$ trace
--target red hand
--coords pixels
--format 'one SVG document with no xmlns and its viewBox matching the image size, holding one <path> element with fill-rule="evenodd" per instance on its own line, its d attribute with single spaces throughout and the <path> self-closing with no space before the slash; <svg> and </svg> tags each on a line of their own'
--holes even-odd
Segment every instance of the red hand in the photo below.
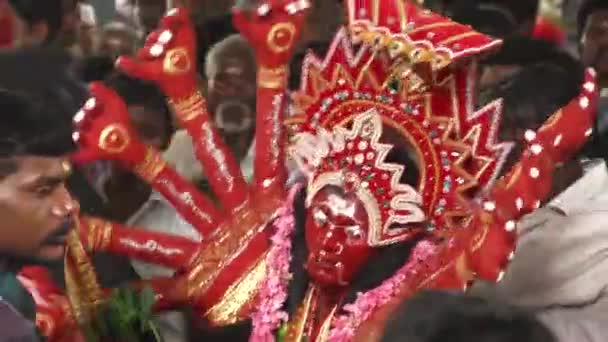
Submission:
<svg viewBox="0 0 608 342">
<path fill-rule="evenodd" d="M 185 98 L 197 90 L 196 47 L 196 35 L 187 10 L 177 8 L 172 10 L 161 20 L 159 29 L 153 32 L 147 37 L 144 47 L 139 50 L 136 58 L 124 56 L 117 59 L 117 66 L 125 72 L 135 77 L 156 82 L 169 98 L 176 100 Z"/>
<path fill-rule="evenodd" d="M 137 135 L 129 122 L 129 116 L 126 105 L 118 95 L 112 90 L 100 83 L 94 83 L 89 87 L 93 97 L 88 100 L 83 108 L 74 117 L 75 130 L 74 141 L 79 145 L 80 149 L 72 158 L 77 162 L 83 163 L 96 160 L 112 160 L 122 162 L 128 165 L 135 165 L 139 163 L 145 158 L 146 150 L 145 146 L 138 140 Z"/>
<path fill-rule="evenodd" d="M 18 278 L 23 285 L 32 295 L 36 304 L 36 323 L 38 328 L 43 335 L 47 337 L 49 341 L 84 341 L 73 318 L 69 303 L 66 297 L 62 296 L 59 289 L 55 284 L 47 270 L 41 267 L 34 266 L 23 268 L 19 274 Z"/>
<path fill-rule="evenodd" d="M 308 10 L 311 6 L 310 0 L 270 0 L 257 7 L 253 13 L 246 13 L 238 8 L 233 8 L 233 18 L 234 24 L 254 48 L 258 64 L 270 68 L 274 68 L 287 65 L 291 57 L 303 27 Z"/>
</svg>

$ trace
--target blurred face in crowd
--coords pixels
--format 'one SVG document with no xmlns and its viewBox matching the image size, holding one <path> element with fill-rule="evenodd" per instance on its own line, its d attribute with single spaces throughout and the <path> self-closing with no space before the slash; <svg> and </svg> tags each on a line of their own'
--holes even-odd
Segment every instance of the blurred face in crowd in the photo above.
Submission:
<svg viewBox="0 0 608 342">
<path fill-rule="evenodd" d="M 585 65 L 594 67 L 599 74 L 605 78 L 608 77 L 608 9 L 601 9 L 594 12 L 589 16 L 582 32 L 580 48 L 581 56 L 582 60 Z"/>
<path fill-rule="evenodd" d="M 145 145 L 153 147 L 160 151 L 165 150 L 169 145 L 172 134 L 172 128 L 167 126 L 167 121 L 164 116 L 160 111 L 138 104 L 134 104 L 128 106 L 131 121 L 134 127 L 137 131 L 141 140 Z"/>
<path fill-rule="evenodd" d="M 67 47 L 73 45 L 77 40 L 80 17 L 76 0 L 62 0 L 62 14 L 61 25 L 56 33 L 56 35 L 53 39 L 53 43 L 62 46 Z M 36 46 L 45 43 L 52 33 L 51 28 L 46 21 L 36 22 L 30 28 L 22 18 L 16 16 L 15 21 L 15 40 L 18 47 L 23 47 Z"/>
<path fill-rule="evenodd" d="M 0 167 L 5 169 L 3 173 L 8 174 L 0 179 L 0 219 L 2 223 L 0 227 L 0 254 L 8 259 L 29 262 L 46 262 L 60 260 L 64 255 L 66 239 L 69 231 L 73 228 L 78 209 L 78 205 L 72 198 L 65 186 L 65 181 L 69 175 L 69 166 L 67 158 L 25 156 L 0 160 Z"/>
<path fill-rule="evenodd" d="M 62 0 L 63 10 L 63 15 L 61 27 L 58 36 L 59 43 L 63 46 L 70 46 L 76 43 L 78 38 L 78 34 L 80 23 L 80 15 L 78 7 L 76 0 Z"/>
<path fill-rule="evenodd" d="M 254 63 L 250 61 L 246 61 L 236 55 L 222 54 L 216 61 L 217 71 L 208 81 L 208 101 L 211 112 L 214 113 L 216 124 L 225 141 L 239 160 L 245 157 L 252 141 L 255 123 L 255 107 L 256 75 Z"/>
<path fill-rule="evenodd" d="M 162 18 L 166 11 L 166 0 L 137 0 L 135 9 L 136 13 L 136 17 L 140 26 L 140 28 L 144 30 L 146 34 L 154 30 L 157 26 L 160 19 Z"/>
<path fill-rule="evenodd" d="M 517 65 L 486 65 L 482 67 L 482 70 L 479 83 L 480 90 L 482 91 L 492 87 L 507 79 L 512 76 L 519 71 L 521 67 Z"/>
<path fill-rule="evenodd" d="M 135 50 L 135 37 L 128 32 L 126 27 L 124 30 L 118 29 L 106 30 L 102 35 L 100 41 L 100 52 L 113 58 L 116 58 L 123 55 L 131 55 Z"/>
</svg>

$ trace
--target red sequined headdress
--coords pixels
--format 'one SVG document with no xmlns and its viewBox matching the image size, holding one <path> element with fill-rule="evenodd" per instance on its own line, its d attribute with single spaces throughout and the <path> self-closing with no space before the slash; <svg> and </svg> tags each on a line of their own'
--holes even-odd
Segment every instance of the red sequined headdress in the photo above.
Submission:
<svg viewBox="0 0 608 342">
<path fill-rule="evenodd" d="M 426 82 L 411 68 L 403 68 L 401 62 L 378 50 L 378 46 L 364 45 L 355 49 L 346 29 L 336 35 L 324 62 L 309 54 L 304 62 L 301 89 L 294 96 L 295 115 L 289 122 L 292 127 L 294 143 L 291 153 L 309 176 L 309 198 L 327 184 L 354 189 L 365 204 L 370 220 L 369 245 L 383 245 L 403 240 L 422 229 L 444 234 L 462 224 L 469 216 L 466 200 L 493 182 L 510 148 L 509 144 L 499 143 L 496 138 L 501 109 L 501 101 L 496 101 L 477 111 L 473 110 L 475 79 L 475 64 L 441 76 L 434 85 Z M 386 163 L 384 159 L 393 146 L 378 142 L 385 124 L 399 132 L 404 144 L 412 148 L 420 171 L 420 179 L 417 189 L 399 182 L 404 166 Z M 481 40 L 486 48 L 500 43 L 477 33 L 480 38 L 472 42 L 477 46 Z M 443 19 L 443 26 L 453 23 Z"/>
</svg>

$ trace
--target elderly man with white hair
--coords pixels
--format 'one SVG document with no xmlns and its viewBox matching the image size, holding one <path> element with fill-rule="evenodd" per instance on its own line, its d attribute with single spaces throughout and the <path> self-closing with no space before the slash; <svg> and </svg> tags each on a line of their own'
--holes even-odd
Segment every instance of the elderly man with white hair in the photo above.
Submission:
<svg viewBox="0 0 608 342">
<path fill-rule="evenodd" d="M 209 112 L 213 113 L 216 126 L 227 144 L 241 164 L 242 171 L 247 180 L 252 177 L 252 144 L 255 127 L 255 117 L 256 67 L 253 52 L 247 42 L 240 35 L 236 34 L 230 36 L 213 46 L 209 51 L 205 59 L 205 77 L 207 81 L 206 88 Z M 169 148 L 164 157 L 171 161 L 179 172 L 193 180 L 201 180 L 203 172 L 199 163 L 195 158 L 191 138 L 183 131 L 177 131 Z"/>
</svg>

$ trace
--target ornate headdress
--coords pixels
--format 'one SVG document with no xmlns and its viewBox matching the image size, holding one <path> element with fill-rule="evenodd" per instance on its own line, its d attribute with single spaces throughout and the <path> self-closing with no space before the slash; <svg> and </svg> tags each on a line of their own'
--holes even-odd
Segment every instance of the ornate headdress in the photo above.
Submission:
<svg viewBox="0 0 608 342">
<path fill-rule="evenodd" d="M 469 26 L 460 24 L 420 7 L 412 1 L 402 0 L 348 0 L 347 3 L 351 34 L 354 42 L 363 42 L 378 48 L 386 49 L 393 58 L 399 58 L 407 64 L 414 67 L 418 73 L 429 80 L 447 67 L 471 56 L 477 56 L 481 53 L 492 50 L 500 45 L 501 41 L 489 37 L 474 30 Z"/>
<path fill-rule="evenodd" d="M 500 99 L 475 112 L 474 108 L 475 64 L 438 76 L 436 84 L 425 82 L 410 68 L 404 69 L 389 56 L 366 44 L 355 49 L 346 29 L 336 35 L 324 62 L 309 54 L 304 61 L 301 89 L 293 95 L 295 114 L 289 121 L 294 141 L 291 153 L 309 177 L 309 199 L 324 186 L 333 185 L 353 190 L 364 203 L 370 220 L 369 245 L 380 246 L 404 240 L 423 229 L 438 235 L 448 234 L 469 219 L 468 201 L 494 181 L 511 145 L 497 142 L 496 137 L 502 105 Z M 444 41 L 450 39 L 463 45 L 460 54 L 434 41 L 423 41 L 402 32 L 393 36 L 424 48 L 426 52 L 443 52 L 452 59 L 474 50 L 483 50 L 501 43 L 477 33 L 468 40 L 463 38 L 463 27 L 433 14 L 428 19 L 441 18 L 431 29 Z M 380 142 L 384 126 L 398 132 L 403 144 L 414 152 L 420 176 L 417 188 L 400 182 L 404 166 L 386 162 L 385 158 L 393 146 Z M 407 18 L 424 16 L 426 12 L 404 1 L 360 1 L 357 6 L 351 1 L 350 13 L 371 13 L 376 22 L 389 24 L 392 18 Z M 357 29 L 355 35 L 362 37 L 375 32 L 385 32 L 370 25 L 368 31 Z M 352 19 L 351 24 L 367 27 L 366 20 Z M 381 4 L 378 15 L 372 10 Z M 397 20 L 392 27 L 403 27 Z"/>
</svg>

